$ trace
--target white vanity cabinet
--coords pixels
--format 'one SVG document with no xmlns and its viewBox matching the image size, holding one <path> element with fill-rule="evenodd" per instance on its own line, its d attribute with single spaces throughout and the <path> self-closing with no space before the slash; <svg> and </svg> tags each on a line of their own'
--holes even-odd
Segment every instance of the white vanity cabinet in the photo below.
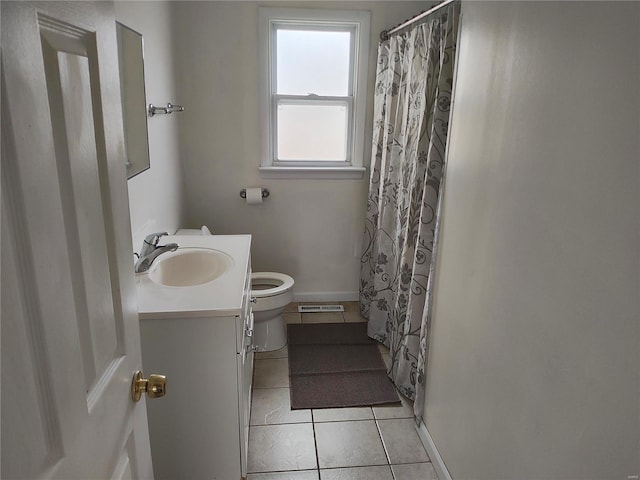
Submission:
<svg viewBox="0 0 640 480">
<path fill-rule="evenodd" d="M 229 246 L 221 244 L 212 247 L 231 255 L 234 261 L 233 268 L 242 272 L 228 272 L 209 284 L 197 287 L 173 288 L 158 288 L 155 294 L 161 297 L 155 305 L 164 305 L 162 311 L 153 308 L 152 295 L 139 297 L 143 365 L 145 374 L 158 373 L 167 376 L 166 396 L 146 401 L 147 406 L 153 465 L 155 479 L 197 479 L 237 480 L 246 477 L 248 434 L 253 366 L 252 332 L 253 328 L 250 297 L 251 279 L 249 248 L 250 236 L 211 236 L 210 242 L 225 237 Z M 209 295 L 209 309 L 205 300 L 194 310 L 178 305 L 177 309 L 169 312 L 170 296 L 178 304 L 184 296 L 193 295 L 186 289 L 201 288 L 201 295 Z M 166 242 L 193 243 L 193 237 L 169 236 Z M 155 288 L 145 279 L 139 278 L 138 290 Z"/>
</svg>

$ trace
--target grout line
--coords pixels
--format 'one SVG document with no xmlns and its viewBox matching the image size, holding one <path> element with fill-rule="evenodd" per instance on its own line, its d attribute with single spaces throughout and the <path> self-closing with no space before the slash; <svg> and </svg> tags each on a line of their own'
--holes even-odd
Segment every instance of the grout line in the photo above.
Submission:
<svg viewBox="0 0 640 480">
<path fill-rule="evenodd" d="M 288 389 L 291 387 L 287 386 L 274 386 L 270 387 L 256 387 L 252 389 L 253 391 L 258 390 L 265 390 L 280 389 L 284 389 L 284 388 Z M 300 410 L 311 410 L 309 409 L 297 409 Z"/>
<path fill-rule="evenodd" d="M 291 470 L 272 470 L 257 472 L 252 472 L 248 475 L 258 475 L 263 476 L 261 475 L 268 474 L 283 473 L 287 474 L 292 473 L 309 472 L 317 470 L 318 469 L 309 468 L 305 468 L 307 469 Z"/>
<path fill-rule="evenodd" d="M 391 472 L 391 475 L 393 480 L 397 480 L 393 469 L 390 463 L 389 468 Z"/>
<path fill-rule="evenodd" d="M 318 450 L 318 444 L 316 436 L 315 424 L 314 420 L 313 413 L 311 413 L 312 422 L 312 426 L 314 442 L 315 455 L 316 459 L 318 478 L 320 480 L 321 476 L 320 470 L 320 466 Z"/>
<path fill-rule="evenodd" d="M 306 422 L 289 422 L 279 423 L 259 424 L 250 424 L 250 427 L 270 427 L 274 426 L 295 425 L 299 425 L 312 424 L 312 422 L 308 421 L 304 421 Z"/>
<path fill-rule="evenodd" d="M 382 443 L 385 454 L 387 460 L 387 464 L 390 466 L 391 464 L 391 463 L 387 447 L 385 442 L 384 441 L 380 427 L 377 419 L 373 420 L 375 421 L 376 428 L 378 432 L 381 443 Z M 391 468 L 391 466 L 390 469 L 392 471 L 392 475 L 393 477 L 393 472 Z"/>
<path fill-rule="evenodd" d="M 366 419 L 346 419 L 332 420 L 328 420 L 320 421 L 314 420 L 314 423 L 330 423 L 359 422 L 369 422 L 376 419 L 370 418 Z"/>
</svg>

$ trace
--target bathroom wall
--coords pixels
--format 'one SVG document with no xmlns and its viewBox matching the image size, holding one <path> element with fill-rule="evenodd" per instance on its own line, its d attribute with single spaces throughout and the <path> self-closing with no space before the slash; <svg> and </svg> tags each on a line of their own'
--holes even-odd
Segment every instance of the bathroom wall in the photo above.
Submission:
<svg viewBox="0 0 640 480">
<path fill-rule="evenodd" d="M 158 231 L 168 231 L 172 233 L 185 223 L 185 206 L 183 184 L 183 174 L 180 159 L 178 135 L 178 125 L 183 119 L 183 113 L 148 118 L 150 164 L 151 168 L 128 181 L 133 247 L 138 250 L 146 234 Z M 172 10 L 169 2 L 153 1 L 115 1 L 115 12 L 117 20 L 142 34 L 144 39 L 145 80 L 147 104 L 165 105 L 169 101 L 181 105 L 182 99 L 177 93 L 175 82 L 175 64 L 173 51 Z"/>
<path fill-rule="evenodd" d="M 424 414 L 428 429 L 453 479 L 628 479 L 640 476 L 640 240 L 640 2 L 464 2 L 462 32 L 443 211 L 442 241 L 438 264 Z"/>
<path fill-rule="evenodd" d="M 294 1 L 276 3 L 244 1 L 240 2 L 176 2 L 174 11 L 176 52 L 181 52 L 177 59 L 178 89 L 188 109 L 181 122 L 182 158 L 185 163 L 189 227 L 197 227 L 205 222 L 216 234 L 249 233 L 253 235 L 252 252 L 254 271 L 279 271 L 295 277 L 297 299 L 334 300 L 356 299 L 359 281 L 359 266 L 368 184 L 368 174 L 361 180 L 344 180 L 262 179 L 259 174 L 261 126 L 259 122 L 258 87 L 258 6 L 312 7 L 369 10 L 372 15 L 369 70 L 369 100 L 366 117 L 365 164 L 369 165 L 372 126 L 373 90 L 378 37 L 380 32 L 427 8 L 432 2 L 316 2 Z M 249 206 L 238 196 L 242 187 L 261 186 L 270 189 L 271 195 L 261 206 Z"/>
</svg>

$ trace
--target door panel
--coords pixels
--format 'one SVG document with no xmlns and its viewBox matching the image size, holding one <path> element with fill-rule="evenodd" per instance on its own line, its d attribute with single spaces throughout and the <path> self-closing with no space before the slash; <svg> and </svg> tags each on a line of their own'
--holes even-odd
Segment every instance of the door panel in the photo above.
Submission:
<svg viewBox="0 0 640 480">
<path fill-rule="evenodd" d="M 61 432 L 53 404 L 45 393 L 53 388 L 45 367 L 47 362 L 40 330 L 37 326 L 42 324 L 41 312 L 32 291 L 23 286 L 34 283 L 28 278 L 33 278 L 33 267 L 24 256 L 24 248 L 18 249 L 15 240 L 21 236 L 18 219 L 10 216 L 6 207 L 13 195 L 6 195 L 11 187 L 5 182 L 2 188 L 2 296 L 2 382 L 3 386 L 2 403 L 2 478 L 31 478 L 40 468 L 56 463 L 61 457 Z M 5 462 L 5 444 L 8 440 L 18 449 L 29 453 L 21 462 Z M 7 388 L 17 388 L 21 395 L 8 395 L 4 393 Z M 13 177 L 3 169 L 2 180 Z M 7 149 L 3 138 L 3 159 Z"/>
<path fill-rule="evenodd" d="M 95 72 L 91 73 L 89 58 L 96 58 L 90 33 L 70 35 L 64 31 L 52 31 L 50 20 L 46 29 L 40 28 L 53 136 L 63 209 L 64 223 L 70 251 L 69 255 L 77 319 L 84 319 L 78 323 L 86 389 L 88 393 L 116 358 L 122 354 L 121 315 L 116 316 L 112 298 L 109 259 L 102 253 L 107 251 L 105 221 L 102 209 L 103 201 L 100 182 L 98 153 L 95 140 L 99 133 L 95 130 L 92 93 L 99 92 L 99 81 Z"/>
<path fill-rule="evenodd" d="M 139 330 L 133 277 L 127 197 L 114 16 L 110 3 L 1 2 L 2 13 L 2 457 L 2 478 L 152 478 L 145 403 L 133 404 L 129 391 L 133 372 L 141 368 Z"/>
</svg>

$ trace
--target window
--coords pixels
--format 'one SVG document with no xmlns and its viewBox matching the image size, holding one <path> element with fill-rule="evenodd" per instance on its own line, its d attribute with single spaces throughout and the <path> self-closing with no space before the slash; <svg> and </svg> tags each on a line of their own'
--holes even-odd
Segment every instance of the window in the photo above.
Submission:
<svg viewBox="0 0 640 480">
<path fill-rule="evenodd" d="M 364 118 L 366 103 L 366 85 L 370 12 L 259 8 L 261 53 L 261 109 L 263 126 L 261 172 L 263 176 L 320 177 L 334 178 L 338 177 L 361 178 L 364 172 L 363 161 Z"/>
</svg>

